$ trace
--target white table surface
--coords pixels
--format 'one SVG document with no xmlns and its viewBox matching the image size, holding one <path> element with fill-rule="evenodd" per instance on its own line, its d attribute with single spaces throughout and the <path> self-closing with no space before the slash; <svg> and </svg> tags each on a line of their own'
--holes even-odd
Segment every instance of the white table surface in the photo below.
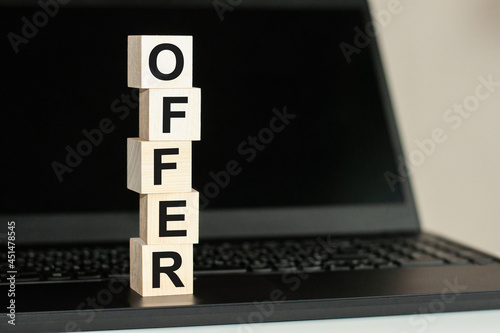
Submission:
<svg viewBox="0 0 500 333">
<path fill-rule="evenodd" d="M 205 332 L 210 333 L 214 332 L 227 333 L 300 333 L 326 332 L 337 333 L 357 332 L 382 333 L 441 333 L 445 332 L 462 333 L 500 333 L 500 310 L 490 310 L 488 311 L 477 311 L 446 313 L 427 315 L 412 315 L 343 319 L 317 320 L 244 325 L 226 325 L 191 327 L 127 330 L 111 331 L 125 333 L 141 332 L 156 333 L 194 333 Z"/>
<path fill-rule="evenodd" d="M 459 333 L 500 333 L 500 310 L 489 310 L 485 311 L 474 311 L 428 314 L 418 314 L 394 316 L 359 318 L 297 321 L 259 324 L 202 326 L 194 327 L 164 328 L 129 330 L 99 331 L 99 333 L 111 332 L 116 333 L 134 333 L 138 332 L 157 333 L 198 333 L 202 332 L 238 333 L 307 333 L 321 332 L 338 333 L 358 332 L 375 333 L 444 333 L 448 332 Z M 500 258 L 500 253 L 496 254 Z"/>
</svg>

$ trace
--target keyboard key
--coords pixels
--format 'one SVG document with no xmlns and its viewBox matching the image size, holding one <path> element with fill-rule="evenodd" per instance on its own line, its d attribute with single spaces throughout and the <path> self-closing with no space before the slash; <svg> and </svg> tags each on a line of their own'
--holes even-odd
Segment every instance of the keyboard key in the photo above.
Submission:
<svg viewBox="0 0 500 333">
<path fill-rule="evenodd" d="M 331 265 L 327 268 L 331 271 L 349 271 L 351 268 L 348 266 L 339 266 Z"/>
<path fill-rule="evenodd" d="M 272 269 L 268 263 L 263 261 L 253 261 L 249 266 L 250 271 L 258 273 L 264 273 L 271 272 L 272 270 Z"/>
<path fill-rule="evenodd" d="M 330 256 L 330 259 L 335 260 L 358 260 L 367 259 L 373 256 L 369 254 L 335 254 Z"/>
<path fill-rule="evenodd" d="M 461 251 L 460 250 L 459 255 L 473 261 L 474 263 L 483 265 L 493 263 L 494 259 L 473 251 L 465 250 L 467 251 Z"/>
<path fill-rule="evenodd" d="M 354 270 L 361 270 L 374 269 L 375 267 L 374 265 L 362 264 L 356 266 L 355 265 Z"/>
<path fill-rule="evenodd" d="M 90 280 L 101 279 L 102 277 L 101 273 L 96 270 L 88 269 L 90 270 L 86 270 L 78 271 L 76 275 L 77 277 L 77 279 L 84 280 Z"/>
<path fill-rule="evenodd" d="M 308 273 L 314 272 L 318 272 L 323 271 L 322 267 L 320 266 L 305 266 L 307 267 L 302 267 L 302 269 L 301 270 Z"/>
<path fill-rule="evenodd" d="M 193 274 L 196 276 L 210 275 L 233 274 L 242 274 L 247 272 L 247 270 L 243 268 L 234 268 L 230 269 L 215 269 L 199 270 L 195 270 Z"/>
<path fill-rule="evenodd" d="M 268 273 L 273 271 L 271 267 L 265 267 L 259 266 L 261 267 L 256 267 L 250 266 L 250 267 L 251 272 L 258 273 Z"/>
<path fill-rule="evenodd" d="M 423 255 L 415 256 L 415 254 L 413 258 L 399 260 L 398 263 L 403 267 L 415 267 L 434 266 L 443 265 L 444 261 L 440 259 L 437 259 L 428 255 Z"/>
<path fill-rule="evenodd" d="M 16 276 L 16 282 L 29 282 L 40 281 L 41 279 L 40 275 L 38 272 L 34 271 L 21 271 L 23 272 L 18 272 L 18 274 Z"/>
<path fill-rule="evenodd" d="M 436 251 L 436 256 L 440 259 L 442 259 L 446 261 L 446 263 L 453 265 L 465 265 L 470 263 L 471 262 L 467 259 L 458 257 L 452 254 L 444 252 L 438 251 L 437 253 Z"/>
<path fill-rule="evenodd" d="M 275 270 L 279 272 L 285 273 L 290 272 L 296 272 L 300 270 L 295 266 L 278 266 L 280 267 L 275 267 Z"/>
<path fill-rule="evenodd" d="M 46 279 L 49 281 L 60 281 L 71 280 L 72 278 L 72 276 L 67 272 L 54 272 L 47 275 L 46 274 Z"/>
<path fill-rule="evenodd" d="M 446 259 L 446 262 L 451 265 L 466 265 L 470 264 L 470 261 L 466 259 L 456 257 L 454 258 Z"/>
<path fill-rule="evenodd" d="M 129 277 L 129 273 L 128 271 L 126 272 L 121 272 L 123 273 L 115 272 L 108 274 L 108 278 L 113 279 L 128 279 Z"/>
</svg>

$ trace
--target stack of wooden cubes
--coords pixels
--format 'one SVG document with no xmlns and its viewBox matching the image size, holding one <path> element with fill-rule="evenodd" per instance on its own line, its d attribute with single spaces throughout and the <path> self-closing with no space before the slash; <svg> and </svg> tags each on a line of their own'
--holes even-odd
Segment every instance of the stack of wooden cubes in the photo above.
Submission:
<svg viewBox="0 0 500 333">
<path fill-rule="evenodd" d="M 192 36 L 128 36 L 128 87 L 140 88 L 139 111 L 139 138 L 128 138 L 127 143 L 127 187 L 140 194 L 140 238 L 130 238 L 130 287 L 142 296 L 176 295 L 193 293 L 193 244 L 198 243 L 199 223 L 199 193 L 192 189 L 191 181 L 192 165 L 191 141 L 199 141 L 201 134 L 201 89 L 192 87 L 192 57 L 193 41 Z"/>
</svg>

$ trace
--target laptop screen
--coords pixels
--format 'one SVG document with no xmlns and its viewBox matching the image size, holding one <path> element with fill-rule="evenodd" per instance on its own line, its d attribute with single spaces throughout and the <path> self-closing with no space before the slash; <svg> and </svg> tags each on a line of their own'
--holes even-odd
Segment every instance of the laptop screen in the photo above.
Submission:
<svg viewBox="0 0 500 333">
<path fill-rule="evenodd" d="M 398 175 L 395 142 L 386 110 L 371 38 L 364 31 L 368 19 L 365 12 L 354 7 L 300 8 L 237 7 L 226 11 L 211 5 L 196 7 L 61 7 L 54 16 L 47 15 L 45 26 L 37 17 L 40 7 L 2 9 L 3 49 L 2 90 L 4 94 L 4 111 L 0 114 L 4 152 L 1 167 L 3 194 L 2 213 L 55 213 L 138 211 L 139 195 L 126 189 L 126 137 L 138 137 L 138 91 L 127 87 L 127 36 L 143 34 L 193 35 L 193 84 L 202 91 L 202 133 L 200 142 L 193 142 L 193 187 L 200 192 L 200 205 L 203 210 L 329 207 L 402 204 L 406 200 L 400 183 L 388 181 L 387 174 Z"/>
</svg>

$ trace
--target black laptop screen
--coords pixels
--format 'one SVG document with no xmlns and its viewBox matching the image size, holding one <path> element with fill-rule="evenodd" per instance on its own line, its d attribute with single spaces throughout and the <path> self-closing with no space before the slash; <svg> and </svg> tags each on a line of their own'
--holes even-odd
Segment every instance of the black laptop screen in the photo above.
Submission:
<svg viewBox="0 0 500 333">
<path fill-rule="evenodd" d="M 367 18 L 355 10 L 255 10 L 240 8 L 225 12 L 223 21 L 212 6 L 204 9 L 138 8 L 63 8 L 43 26 L 25 29 L 25 16 L 30 23 L 40 7 L 2 10 L 2 69 L 3 110 L 0 114 L 3 149 L 1 168 L 2 182 L 2 212 L 17 213 L 138 210 L 139 195 L 126 189 L 126 138 L 138 136 L 137 91 L 126 87 L 127 35 L 148 34 L 194 35 L 194 60 L 193 83 L 202 90 L 202 141 L 193 143 L 193 187 L 200 192 L 202 208 L 344 205 L 404 202 L 399 184 L 390 187 L 385 176 L 387 172 L 398 173 L 370 47 L 358 48 L 346 58 L 346 50 L 339 47 L 343 42 L 353 45 L 357 27 L 365 28 Z"/>
</svg>

